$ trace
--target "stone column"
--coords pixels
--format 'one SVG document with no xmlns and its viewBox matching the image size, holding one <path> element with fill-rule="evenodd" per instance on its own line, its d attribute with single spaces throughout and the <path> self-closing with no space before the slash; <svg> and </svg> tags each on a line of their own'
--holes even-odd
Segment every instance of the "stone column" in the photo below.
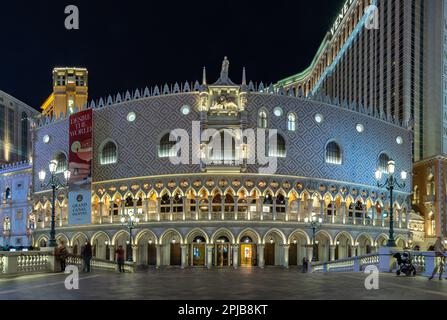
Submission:
<svg viewBox="0 0 447 320">
<path fill-rule="evenodd" d="M 259 244 L 257 245 L 258 259 L 258 265 L 260 268 L 264 268 L 265 267 L 265 263 L 264 254 L 265 246 L 263 244 Z"/>
<path fill-rule="evenodd" d="M 342 219 L 342 223 L 345 224 L 346 224 L 346 202 L 343 201 L 344 202 L 341 202 Z"/>
<path fill-rule="evenodd" d="M 144 198 L 143 201 L 143 210 L 144 218 L 145 222 L 148 222 L 149 220 L 149 200 L 148 198 Z"/>
<path fill-rule="evenodd" d="M 116 256 L 115 253 L 115 245 L 109 245 L 109 260 L 111 261 L 115 261 Z"/>
<path fill-rule="evenodd" d="M 272 208 L 273 213 L 272 214 L 273 221 L 276 221 L 277 219 L 277 197 L 275 196 L 271 198 L 273 203 Z"/>
<path fill-rule="evenodd" d="M 63 206 L 59 206 L 60 212 L 59 211 L 60 217 L 59 216 L 60 221 L 59 223 L 61 228 L 63 225 Z"/>
<path fill-rule="evenodd" d="M 302 209 L 301 202 L 302 202 L 300 198 L 298 199 L 297 200 L 297 218 L 298 222 L 301 222 L 302 218 L 301 213 L 301 207 Z"/>
<path fill-rule="evenodd" d="M 233 266 L 236 270 L 238 268 L 239 264 L 238 258 L 239 256 L 239 246 L 240 245 L 237 244 L 233 245 Z"/>
<path fill-rule="evenodd" d="M 325 200 L 323 199 L 321 200 L 320 201 L 320 216 L 323 221 L 325 221 L 325 207 L 324 209 L 325 205 Z"/>
<path fill-rule="evenodd" d="M 264 219 L 264 214 L 263 210 L 265 198 L 264 196 L 260 196 L 258 200 L 258 205 L 259 209 L 258 211 L 260 214 L 260 220 L 263 221 Z"/>
<path fill-rule="evenodd" d="M 181 268 L 184 269 L 186 268 L 187 264 L 187 245 L 183 245 L 185 244 L 181 245 Z"/>
<path fill-rule="evenodd" d="M 357 255 L 358 246 L 351 246 L 351 257 L 356 257 Z"/>
<path fill-rule="evenodd" d="M 362 206 L 362 223 L 364 227 L 366 224 L 366 210 L 367 206 L 368 205 L 364 204 Z"/>
<path fill-rule="evenodd" d="M 371 208 L 372 212 L 372 218 L 373 226 L 376 226 L 376 206 L 373 204 Z"/>
<path fill-rule="evenodd" d="M 224 196 L 225 195 L 222 195 L 221 200 L 221 220 L 224 221 L 225 219 L 225 200 L 226 200 Z"/>
<path fill-rule="evenodd" d="M 137 208 L 137 201 L 135 198 L 133 201 L 133 205 L 134 215 L 136 216 L 138 211 Z"/>
<path fill-rule="evenodd" d="M 398 227 L 401 228 L 402 228 L 402 221 L 403 209 L 398 209 L 400 210 L 397 210 L 399 216 L 398 221 Z"/>
<path fill-rule="evenodd" d="M 156 267 L 158 270 L 161 266 L 161 246 L 162 245 L 158 244 L 156 246 Z"/>
<path fill-rule="evenodd" d="M 200 201 L 198 197 L 195 199 L 196 203 L 196 210 L 195 214 L 196 216 L 196 220 L 199 220 L 200 205 Z"/>
<path fill-rule="evenodd" d="M 285 221 L 288 222 L 289 220 L 289 198 L 287 197 L 285 197 Z"/>
<path fill-rule="evenodd" d="M 209 196 L 208 199 L 208 220 L 211 221 L 212 219 L 212 205 L 213 197 Z"/>
<path fill-rule="evenodd" d="M 212 260 L 212 256 L 214 245 L 209 244 L 206 246 L 207 256 L 207 268 L 210 269 L 212 268 L 213 264 Z"/>
<path fill-rule="evenodd" d="M 125 203 L 124 199 L 121 203 L 121 215 L 124 216 L 125 214 Z"/>
<path fill-rule="evenodd" d="M 313 257 L 313 245 L 311 244 L 307 245 L 306 244 L 307 257 L 308 261 L 312 261 Z"/>
<path fill-rule="evenodd" d="M 410 227 L 410 213 L 408 209 L 406 209 L 406 229 L 409 229 Z"/>
<path fill-rule="evenodd" d="M 308 209 L 307 216 L 310 220 L 311 219 L 313 210 L 313 199 L 309 199 L 307 200 L 308 202 Z"/>
<path fill-rule="evenodd" d="M 283 267 L 288 269 L 289 267 L 289 253 L 290 245 L 286 245 L 288 244 L 284 245 L 283 246 Z"/>
<path fill-rule="evenodd" d="M 170 202 L 169 206 L 170 212 L 170 221 L 173 221 L 174 212 L 173 211 L 173 204 L 174 198 L 172 197 L 169 198 Z"/>
<path fill-rule="evenodd" d="M 187 196 L 183 196 L 182 198 L 183 206 L 183 221 L 186 221 L 186 214 L 189 209 L 189 206 L 187 204 L 188 200 Z"/>
<path fill-rule="evenodd" d="M 133 245 L 132 246 L 132 255 L 133 261 L 136 265 L 138 261 L 138 246 L 139 245 L 135 244 Z"/>
<path fill-rule="evenodd" d="M 102 224 L 103 223 L 104 207 L 104 203 L 105 202 L 101 201 L 99 203 L 99 224 Z M 62 209 L 61 211 L 61 226 L 62 224 Z"/>
<path fill-rule="evenodd" d="M 234 198 L 234 219 L 235 221 L 238 220 L 238 204 L 239 198 L 240 197 L 236 196 Z"/>
<path fill-rule="evenodd" d="M 336 253 L 337 246 L 335 245 L 331 245 L 330 248 L 330 261 L 335 261 Z"/>
<path fill-rule="evenodd" d="M 162 201 L 161 197 L 157 197 L 156 213 L 157 217 L 157 221 L 161 221 L 161 199 Z"/>
</svg>

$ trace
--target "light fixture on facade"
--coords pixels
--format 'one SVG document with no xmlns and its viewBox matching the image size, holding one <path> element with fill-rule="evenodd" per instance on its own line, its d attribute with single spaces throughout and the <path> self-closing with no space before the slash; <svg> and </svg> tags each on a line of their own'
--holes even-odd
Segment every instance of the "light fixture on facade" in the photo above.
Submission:
<svg viewBox="0 0 447 320">
<path fill-rule="evenodd" d="M 185 116 L 189 115 L 191 111 L 190 107 L 187 105 L 183 106 L 181 109 L 181 113 Z"/>
<path fill-rule="evenodd" d="M 397 144 L 402 145 L 403 143 L 403 138 L 399 136 L 399 137 L 396 138 L 396 140 Z"/>
<path fill-rule="evenodd" d="M 365 128 L 363 124 L 357 124 L 356 127 L 357 132 L 359 133 L 363 133 L 365 130 Z"/>
<path fill-rule="evenodd" d="M 315 117 L 315 121 L 319 124 L 321 124 L 324 120 L 324 119 L 323 115 L 319 114 L 316 114 Z"/>
<path fill-rule="evenodd" d="M 136 116 L 135 112 L 130 112 L 127 116 L 127 121 L 130 122 L 134 122 L 136 120 Z"/>
<path fill-rule="evenodd" d="M 50 141 L 50 136 L 49 135 L 45 135 L 43 138 L 43 142 L 46 144 L 48 144 Z"/>
<path fill-rule="evenodd" d="M 283 115 L 283 111 L 282 108 L 278 107 L 277 106 L 274 110 L 274 115 L 277 117 L 281 117 Z"/>
</svg>

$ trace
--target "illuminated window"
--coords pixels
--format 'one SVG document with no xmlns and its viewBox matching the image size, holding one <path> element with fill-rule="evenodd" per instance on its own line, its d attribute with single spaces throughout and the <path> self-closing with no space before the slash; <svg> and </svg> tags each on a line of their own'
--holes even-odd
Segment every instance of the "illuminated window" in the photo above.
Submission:
<svg viewBox="0 0 447 320">
<path fill-rule="evenodd" d="M 176 141 L 171 141 L 170 138 L 170 133 L 166 133 L 162 138 L 158 149 L 158 154 L 160 158 L 176 157 L 177 153 L 176 146 Z"/>
<path fill-rule="evenodd" d="M 268 127 L 267 112 L 263 110 L 259 114 L 259 119 L 258 124 L 259 128 L 266 129 Z"/>
<path fill-rule="evenodd" d="M 365 130 L 365 128 L 363 124 L 357 124 L 356 127 L 357 132 L 359 133 L 363 133 Z"/>
<path fill-rule="evenodd" d="M 286 144 L 285 140 L 283 136 L 277 133 L 276 138 L 276 146 L 275 143 L 274 138 L 270 138 L 268 149 L 268 156 L 270 157 L 281 158 L 285 158 L 287 153 L 286 148 Z"/>
<path fill-rule="evenodd" d="M 58 163 L 56 171 L 56 173 L 62 173 L 68 170 L 68 163 L 66 155 L 63 153 L 61 152 L 56 155 L 55 159 Z"/>
<path fill-rule="evenodd" d="M 288 120 L 288 130 L 291 131 L 296 131 L 296 115 L 292 113 L 290 115 L 289 113 Z"/>
<path fill-rule="evenodd" d="M 100 161 L 101 165 L 105 165 L 118 163 L 117 162 L 117 147 L 115 143 L 111 141 L 108 141 L 103 147 L 101 151 Z"/>
<path fill-rule="evenodd" d="M 11 218 L 8 217 L 4 218 L 3 225 L 3 231 L 11 231 L 11 224 L 10 219 Z"/>
<path fill-rule="evenodd" d="M 378 169 L 383 173 L 388 173 L 388 164 L 390 160 L 389 156 L 385 153 L 381 153 L 379 157 L 379 167 Z"/>
<path fill-rule="evenodd" d="M 6 200 L 10 200 L 12 199 L 12 195 L 11 190 L 10 188 L 7 188 L 5 192 L 5 198 Z"/>
<path fill-rule="evenodd" d="M 190 107 L 187 105 L 183 106 L 181 109 L 181 113 L 185 116 L 189 115 L 191 111 Z"/>
<path fill-rule="evenodd" d="M 328 143 L 326 147 L 325 161 L 329 164 L 341 165 L 342 163 L 342 154 L 340 146 L 335 142 L 333 141 L 329 143 Z"/>
</svg>

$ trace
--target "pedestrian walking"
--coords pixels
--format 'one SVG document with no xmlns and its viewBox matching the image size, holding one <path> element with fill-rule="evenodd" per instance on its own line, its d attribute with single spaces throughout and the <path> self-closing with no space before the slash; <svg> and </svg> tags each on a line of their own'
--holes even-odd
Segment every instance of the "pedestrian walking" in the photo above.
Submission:
<svg viewBox="0 0 447 320">
<path fill-rule="evenodd" d="M 439 265 L 437 268 L 435 265 L 432 275 L 428 280 L 432 280 L 435 276 L 438 270 L 439 272 L 439 280 L 442 280 L 442 276 L 444 271 L 445 257 L 445 248 L 441 237 L 438 237 L 436 242 L 434 246 L 435 256 L 437 258 L 439 258 Z"/>
<path fill-rule="evenodd" d="M 60 243 L 58 247 L 56 249 L 56 255 L 58 260 L 59 260 L 61 268 L 61 272 L 65 272 L 66 266 L 66 260 L 68 256 L 68 251 L 64 241 L 60 241 Z"/>
<path fill-rule="evenodd" d="M 305 256 L 303 259 L 303 266 L 302 271 L 303 273 L 307 273 L 308 271 L 308 260 Z"/>
<path fill-rule="evenodd" d="M 120 247 L 116 250 L 116 257 L 118 265 L 118 268 L 120 273 L 124 273 L 125 272 L 124 267 L 124 258 L 125 254 L 124 250 L 122 246 L 118 246 Z"/>
<path fill-rule="evenodd" d="M 91 267 L 92 251 L 92 247 L 90 243 L 91 242 L 86 242 L 86 243 L 82 251 L 82 257 L 84 261 L 84 272 L 91 272 Z"/>
</svg>

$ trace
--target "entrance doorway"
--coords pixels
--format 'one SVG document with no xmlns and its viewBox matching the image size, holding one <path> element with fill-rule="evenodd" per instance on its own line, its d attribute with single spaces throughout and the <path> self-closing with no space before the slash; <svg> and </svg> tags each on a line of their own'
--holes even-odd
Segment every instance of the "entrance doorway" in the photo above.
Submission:
<svg viewBox="0 0 447 320">
<path fill-rule="evenodd" d="M 289 250 L 289 265 L 292 266 L 298 266 L 298 245 L 294 243 L 290 245 Z"/>
<path fill-rule="evenodd" d="M 181 245 L 177 243 L 171 243 L 170 248 L 170 265 L 173 266 L 180 266 L 181 264 Z"/>
<path fill-rule="evenodd" d="M 190 255 L 192 259 L 191 265 L 194 266 L 205 266 L 206 262 L 206 242 L 205 238 L 199 236 L 194 239 L 192 246 L 191 244 L 191 250 Z"/>
<path fill-rule="evenodd" d="M 154 244 L 148 244 L 147 256 L 148 258 L 148 266 L 156 266 L 156 245 Z"/>
<path fill-rule="evenodd" d="M 269 243 L 268 242 L 265 246 L 264 254 L 265 260 L 265 265 L 268 266 L 275 266 L 275 244 Z"/>
<path fill-rule="evenodd" d="M 241 239 L 240 251 L 241 263 L 242 268 L 243 267 L 249 267 L 256 266 L 257 261 L 256 254 L 257 256 L 256 246 L 250 237 L 245 237 Z"/>
<path fill-rule="evenodd" d="M 214 265 L 219 267 L 230 266 L 231 264 L 231 245 L 229 239 L 226 237 L 222 237 L 218 239 L 214 249 Z"/>
</svg>

